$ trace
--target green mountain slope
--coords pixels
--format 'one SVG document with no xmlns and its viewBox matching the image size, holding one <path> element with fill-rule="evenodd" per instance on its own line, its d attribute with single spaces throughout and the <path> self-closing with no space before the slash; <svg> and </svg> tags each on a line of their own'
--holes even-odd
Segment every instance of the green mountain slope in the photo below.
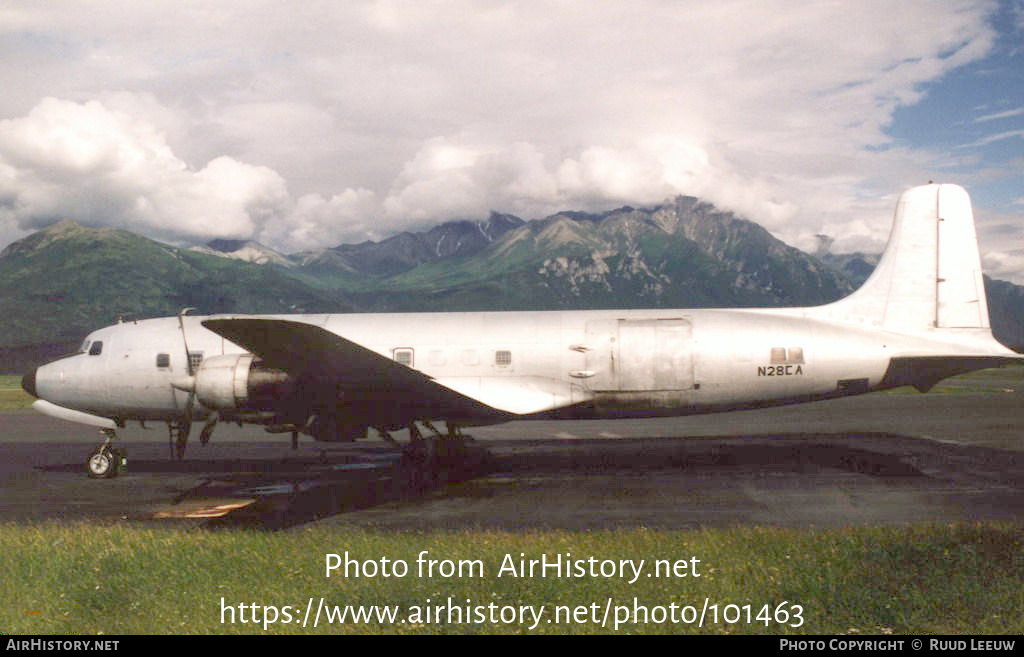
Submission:
<svg viewBox="0 0 1024 657">
<path fill-rule="evenodd" d="M 313 289 L 273 268 L 212 256 L 168 246 L 123 230 L 86 228 L 71 222 L 60 222 L 11 245 L 0 254 L 0 324 L 0 346 L 80 341 L 85 332 L 114 322 L 118 316 L 133 318 L 175 314 L 187 305 L 208 312 L 334 312 L 350 310 L 333 294 Z"/>
<path fill-rule="evenodd" d="M 563 213 L 516 228 L 474 255 L 427 263 L 380 281 L 372 290 L 348 289 L 354 306 L 377 310 L 551 309 L 556 308 L 775 306 L 823 303 L 842 296 L 853 288 L 846 279 L 815 259 L 780 242 L 759 226 L 682 196 L 673 203 L 648 210 L 625 208 L 598 215 Z"/>
</svg>

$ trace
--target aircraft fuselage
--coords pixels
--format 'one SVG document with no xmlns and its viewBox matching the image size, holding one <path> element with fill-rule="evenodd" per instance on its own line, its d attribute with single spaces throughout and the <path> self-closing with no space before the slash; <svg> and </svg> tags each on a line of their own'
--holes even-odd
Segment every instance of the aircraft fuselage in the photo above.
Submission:
<svg viewBox="0 0 1024 657">
<path fill-rule="evenodd" d="M 574 417 L 684 415 L 864 392 L 885 387 L 884 379 L 892 357 L 934 353 L 926 339 L 795 316 L 791 310 L 661 310 L 308 315 L 274 317 L 319 326 L 429 376 L 439 384 L 478 399 L 499 410 L 526 417 L 570 408 Z M 189 373 L 184 343 L 196 364 L 215 356 L 246 353 L 244 349 L 200 326 L 208 317 L 184 316 L 185 339 L 177 316 L 117 324 L 89 334 L 80 353 L 42 366 L 35 373 L 35 394 L 53 403 L 120 420 L 168 420 L 181 411 L 189 394 L 170 385 Z"/>
</svg>

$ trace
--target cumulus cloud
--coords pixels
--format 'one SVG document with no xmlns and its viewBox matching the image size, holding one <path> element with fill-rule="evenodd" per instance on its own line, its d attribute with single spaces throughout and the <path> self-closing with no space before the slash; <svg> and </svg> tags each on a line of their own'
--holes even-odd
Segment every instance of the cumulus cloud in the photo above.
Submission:
<svg viewBox="0 0 1024 657">
<path fill-rule="evenodd" d="M 200 241 L 213 237 L 256 238 L 284 252 L 330 246 L 499 210 L 533 218 L 564 209 L 600 210 L 619 204 L 652 204 L 676 194 L 695 195 L 760 222 L 788 242 L 813 250 L 819 233 L 835 238 L 833 249 L 882 248 L 896 195 L 903 187 L 930 179 L 944 155 L 893 144 L 886 131 L 897 108 L 918 102 L 927 84 L 991 51 L 995 35 L 986 21 L 993 5 L 981 0 L 943 0 L 923 5 L 874 0 L 855 3 L 762 1 L 493 3 L 468 0 L 427 3 L 396 0 L 291 5 L 284 17 L 279 3 L 218 4 L 111 0 L 83 15 L 75 2 L 16 3 L 3 14 L 0 120 L 0 239 L 60 218 L 127 227 L 166 239 Z"/>
<path fill-rule="evenodd" d="M 994 278 L 1022 283 L 1020 274 L 1024 269 L 1024 231 L 1024 223 L 1014 214 L 975 208 L 975 214 L 979 235 L 979 243 L 992 245 L 987 249 L 983 249 L 982 262 L 985 273 Z"/>
<path fill-rule="evenodd" d="M 379 203 L 375 193 L 366 189 L 348 189 L 327 199 L 318 194 L 309 194 L 301 196 L 288 213 L 283 213 L 270 219 L 257 236 L 262 243 L 276 245 L 286 252 L 292 252 L 337 246 L 342 243 L 352 243 L 387 237 L 391 230 L 381 231 L 373 220 L 379 210 Z"/>
<path fill-rule="evenodd" d="M 434 222 L 437 217 L 464 218 L 478 218 L 494 209 L 536 216 L 554 208 L 559 197 L 559 186 L 538 148 L 531 143 L 517 142 L 506 145 L 481 143 L 468 139 L 432 138 L 404 165 L 383 203 L 384 212 L 389 219 L 399 225 L 413 225 Z"/>
<path fill-rule="evenodd" d="M 123 112 L 112 111 L 96 100 L 82 104 L 46 97 L 25 117 L 0 121 L 0 214 L 23 228 L 35 228 L 65 217 L 89 224 L 122 226 L 171 239 L 251 236 L 265 221 L 287 209 L 289 200 L 285 180 L 270 168 L 253 166 L 222 155 L 194 170 L 174 154 L 163 136 L 148 123 Z"/>
</svg>

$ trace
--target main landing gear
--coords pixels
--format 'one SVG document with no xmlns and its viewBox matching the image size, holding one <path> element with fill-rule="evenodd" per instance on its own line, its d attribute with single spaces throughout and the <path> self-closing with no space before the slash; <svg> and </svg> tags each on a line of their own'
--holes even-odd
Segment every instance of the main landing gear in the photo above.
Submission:
<svg viewBox="0 0 1024 657">
<path fill-rule="evenodd" d="M 426 420 L 421 422 L 433 435 L 424 436 L 413 422 L 409 426 L 410 442 L 402 448 L 401 458 L 396 473 L 396 484 L 405 492 L 414 496 L 421 495 L 446 483 L 462 481 L 478 475 L 489 467 L 489 453 L 474 444 L 471 437 L 463 435 L 457 426 L 449 424 L 448 433 L 443 435 Z M 398 444 L 385 430 L 377 429 L 382 437 L 393 444 Z"/>
<path fill-rule="evenodd" d="M 102 429 L 101 432 L 105 437 L 103 444 L 90 456 L 86 463 L 88 475 L 92 478 L 106 479 L 115 477 L 127 468 L 127 458 L 124 450 L 113 445 L 116 435 L 114 429 Z"/>
<path fill-rule="evenodd" d="M 182 421 L 180 422 L 168 422 L 168 443 L 172 459 L 180 461 L 184 458 L 189 436 L 191 425 L 191 421 Z"/>
</svg>

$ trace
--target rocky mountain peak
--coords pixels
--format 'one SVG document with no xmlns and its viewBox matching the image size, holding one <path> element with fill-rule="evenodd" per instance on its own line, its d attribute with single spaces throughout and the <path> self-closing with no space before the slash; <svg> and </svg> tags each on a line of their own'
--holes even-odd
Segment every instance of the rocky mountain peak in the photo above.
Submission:
<svg viewBox="0 0 1024 657">
<path fill-rule="evenodd" d="M 259 264 L 274 264 L 285 267 L 292 267 L 296 264 L 288 257 L 255 241 L 248 240 L 215 239 L 202 246 L 190 247 L 192 251 Z"/>
</svg>

